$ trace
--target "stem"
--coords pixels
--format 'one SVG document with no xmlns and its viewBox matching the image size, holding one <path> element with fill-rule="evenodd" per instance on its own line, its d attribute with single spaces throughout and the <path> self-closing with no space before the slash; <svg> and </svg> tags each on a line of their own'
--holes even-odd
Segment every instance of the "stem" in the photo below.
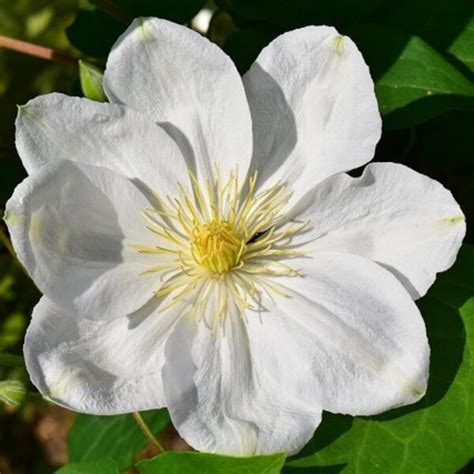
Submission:
<svg viewBox="0 0 474 474">
<path fill-rule="evenodd" d="M 25 366 L 24 358 L 22 356 L 18 355 L 4 353 L 0 353 L 0 365 L 2 365 L 12 367 L 19 367 L 24 368 Z"/>
<path fill-rule="evenodd" d="M 0 47 L 15 51 L 32 56 L 40 58 L 65 64 L 77 64 L 78 58 L 63 52 L 61 52 L 45 47 L 37 45 L 5 36 L 0 35 Z"/>
<path fill-rule="evenodd" d="M 8 251 L 13 257 L 17 261 L 17 257 L 9 238 L 8 238 L 0 223 L 0 242 L 5 246 Z"/>
<path fill-rule="evenodd" d="M 164 447 L 160 442 L 154 435 L 148 426 L 139 412 L 133 412 L 132 414 L 134 417 L 137 423 L 138 424 L 145 435 L 154 446 L 162 452 L 164 453 L 167 451 Z"/>
<path fill-rule="evenodd" d="M 400 162 L 404 163 L 403 162 L 408 159 L 409 155 L 415 144 L 416 140 L 416 127 L 411 127 L 409 130 L 409 136 L 408 141 L 401 154 L 400 158 Z"/>
<path fill-rule="evenodd" d="M 23 265 L 19 260 L 17 255 L 13 247 L 9 238 L 5 232 L 4 232 L 1 222 L 0 225 L 0 243 L 4 245 L 13 258 L 13 259 L 17 264 L 23 271 L 28 278 L 30 278 L 30 276 L 27 271 Z M 0 216 L 3 217 L 4 213 L 0 211 Z"/>
<path fill-rule="evenodd" d="M 89 0 L 94 4 L 103 11 L 119 21 L 126 24 L 130 24 L 133 19 L 123 10 L 118 6 L 108 0 Z"/>
</svg>

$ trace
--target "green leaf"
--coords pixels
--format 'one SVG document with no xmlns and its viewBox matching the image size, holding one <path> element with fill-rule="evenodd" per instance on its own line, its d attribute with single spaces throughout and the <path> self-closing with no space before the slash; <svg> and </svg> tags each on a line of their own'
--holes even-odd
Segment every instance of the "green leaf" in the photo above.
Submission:
<svg viewBox="0 0 474 474">
<path fill-rule="evenodd" d="M 70 458 L 72 462 L 91 461 L 106 458 L 113 458 L 121 470 L 126 469 L 132 465 L 135 455 L 149 443 L 131 414 L 112 416 L 97 416 L 80 414 L 77 418 L 69 434 L 68 443 Z M 169 416 L 167 411 L 163 409 L 141 413 L 154 434 L 161 432 L 169 423 Z"/>
<path fill-rule="evenodd" d="M 456 37 L 446 50 L 450 53 L 462 62 L 474 73 L 474 16 L 471 16 L 470 20 L 465 27 Z"/>
<path fill-rule="evenodd" d="M 472 0 L 418 0 L 414 2 L 410 0 L 398 0 L 394 2 L 385 2 L 384 7 L 378 16 L 378 21 L 395 25 L 420 37 L 429 44 L 440 51 L 446 51 L 463 63 L 472 71 L 474 71 L 474 10 Z"/>
<path fill-rule="evenodd" d="M 3 365 L 13 367 L 25 367 L 25 363 L 23 357 L 19 355 L 10 354 L 6 353 L 0 353 L 0 365 Z"/>
<path fill-rule="evenodd" d="M 288 462 L 285 472 L 294 473 L 314 472 L 311 466 L 332 465 L 342 465 L 341 472 L 346 473 L 371 474 L 378 471 L 387 474 L 411 474 L 454 473 L 468 463 L 474 453 L 474 274 L 474 246 L 465 245 L 461 251 L 454 267 L 446 273 L 439 276 L 435 285 L 418 304 L 425 320 L 432 353 L 429 385 L 427 394 L 421 401 L 414 405 L 397 409 L 375 417 L 355 418 L 325 414 L 324 420 L 313 439 L 295 459 Z"/>
<path fill-rule="evenodd" d="M 140 461 L 136 466 L 140 474 L 154 474 L 158 473 L 175 474 L 189 473 L 198 474 L 276 474 L 280 473 L 285 460 L 285 454 L 281 453 L 267 456 L 258 456 L 246 458 L 222 456 L 203 453 L 169 452 L 158 456 L 150 460 Z"/>
<path fill-rule="evenodd" d="M 381 113 L 384 117 L 384 126 L 388 128 L 401 128 L 415 125 L 450 110 L 474 110 L 474 83 L 470 80 L 440 54 L 419 38 L 387 26 L 372 24 L 364 24 L 350 29 L 348 33 L 360 48 L 370 68 L 376 84 L 376 92 Z"/>
<path fill-rule="evenodd" d="M 372 12 L 383 3 L 383 0 L 317 0 L 294 0 L 290 2 L 286 0 L 220 0 L 221 4 L 242 17 L 253 20 L 262 20 L 279 26 L 285 29 L 291 29 L 310 24 L 326 24 L 339 26 L 349 24 L 367 17 Z"/>
<path fill-rule="evenodd" d="M 79 69 L 81 86 L 84 96 L 92 100 L 100 102 L 106 102 L 107 98 L 104 92 L 103 85 L 103 71 L 97 67 L 91 64 L 81 60 L 79 63 Z"/>
<path fill-rule="evenodd" d="M 419 124 L 451 110 L 474 110 L 474 83 L 444 57 L 418 37 L 412 35 L 385 25 L 369 24 L 361 24 L 344 31 L 357 43 L 370 67 L 376 86 L 376 92 L 380 110 L 384 118 L 384 128 L 404 128 Z M 224 45 L 224 49 L 233 59 L 241 73 L 245 72 L 256 58 L 262 48 L 279 33 L 274 29 L 258 27 L 260 29 L 248 28 L 232 33 Z"/>
<path fill-rule="evenodd" d="M 64 466 L 59 469 L 55 471 L 55 474 L 119 474 L 119 469 L 117 465 L 114 461 L 107 459 L 95 462 L 74 463 Z"/>
</svg>

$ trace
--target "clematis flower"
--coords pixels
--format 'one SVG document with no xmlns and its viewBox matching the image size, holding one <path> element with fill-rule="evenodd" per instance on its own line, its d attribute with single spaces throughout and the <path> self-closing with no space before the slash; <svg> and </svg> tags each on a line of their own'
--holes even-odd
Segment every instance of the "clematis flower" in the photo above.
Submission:
<svg viewBox="0 0 474 474">
<path fill-rule="evenodd" d="M 308 441 L 321 419 L 322 410 L 355 415 L 371 415 L 419 400 L 427 389 L 429 349 L 424 323 L 414 300 L 425 294 L 437 275 L 452 265 L 465 232 L 464 216 L 450 192 L 439 183 L 397 163 L 372 163 L 356 179 L 345 172 L 370 162 L 382 129 L 370 72 L 354 43 L 331 27 L 308 27 L 281 35 L 265 48 L 242 80 L 230 59 L 216 46 L 189 29 L 156 18 L 136 20 L 112 48 L 103 81 L 110 103 L 104 104 L 58 94 L 40 96 L 18 110 L 17 148 L 29 175 L 8 201 L 6 219 L 18 257 L 44 295 L 35 308 L 24 347 L 30 377 L 40 392 L 58 404 L 79 412 L 105 415 L 167 407 L 178 431 L 196 450 L 243 455 L 281 451 L 295 453 Z"/>
</svg>

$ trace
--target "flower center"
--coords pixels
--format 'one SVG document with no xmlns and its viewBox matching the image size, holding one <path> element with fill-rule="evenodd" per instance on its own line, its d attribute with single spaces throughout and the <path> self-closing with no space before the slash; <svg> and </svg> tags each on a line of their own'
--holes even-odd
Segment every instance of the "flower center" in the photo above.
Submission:
<svg viewBox="0 0 474 474">
<path fill-rule="evenodd" d="M 279 182 L 263 190 L 256 190 L 257 172 L 250 176 L 245 186 L 240 185 L 236 168 L 225 181 L 216 168 L 215 176 L 202 182 L 190 171 L 191 190 L 177 182 L 178 195 L 173 198 L 154 192 L 157 202 L 156 208 L 141 210 L 148 228 L 157 238 L 157 245 L 129 244 L 139 252 L 153 256 L 153 263 L 143 274 L 155 273 L 157 277 L 157 289 L 154 293 L 155 297 L 167 300 L 159 307 L 162 312 L 180 303 L 190 311 L 192 321 L 203 321 L 213 331 L 227 314 L 244 317 L 247 311 L 260 311 L 262 293 L 288 297 L 285 288 L 278 282 L 281 276 L 299 277 L 300 273 L 291 266 L 291 260 L 307 253 L 298 248 L 297 238 L 309 222 L 285 222 L 283 211 L 292 192 L 284 183 Z"/>
<path fill-rule="evenodd" d="M 226 272 L 235 267 L 239 266 L 242 255 L 246 248 L 245 241 L 241 239 L 233 229 L 230 223 L 225 220 L 212 220 L 202 225 L 198 224 L 194 227 L 192 233 L 191 250 L 193 257 L 198 264 L 208 270 L 211 275 L 219 275 Z"/>
</svg>

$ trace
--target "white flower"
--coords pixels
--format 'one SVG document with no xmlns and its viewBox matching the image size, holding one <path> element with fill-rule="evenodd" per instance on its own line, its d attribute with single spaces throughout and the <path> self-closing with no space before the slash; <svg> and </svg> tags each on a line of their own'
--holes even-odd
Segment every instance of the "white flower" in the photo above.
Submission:
<svg viewBox="0 0 474 474">
<path fill-rule="evenodd" d="M 111 105 L 55 94 L 36 98 L 20 108 L 17 123 L 17 147 L 30 176 L 18 186 L 7 207 L 7 221 L 17 254 L 44 295 L 35 309 L 25 342 L 25 355 L 33 383 L 54 402 L 77 411 L 99 414 L 114 414 L 167 406 L 178 432 L 198 450 L 243 455 L 281 451 L 296 452 L 304 445 L 320 422 L 322 410 L 369 416 L 417 400 L 425 394 L 430 354 L 423 321 L 413 300 L 426 293 L 437 273 L 451 267 L 465 232 L 464 216 L 449 191 L 436 182 L 401 165 L 388 163 L 369 164 L 359 179 L 343 173 L 370 161 L 382 128 L 369 71 L 354 43 L 329 27 L 309 27 L 284 34 L 271 43 L 241 80 L 232 62 L 220 49 L 189 29 L 158 19 L 136 20 L 111 51 L 104 82 Z"/>
</svg>

